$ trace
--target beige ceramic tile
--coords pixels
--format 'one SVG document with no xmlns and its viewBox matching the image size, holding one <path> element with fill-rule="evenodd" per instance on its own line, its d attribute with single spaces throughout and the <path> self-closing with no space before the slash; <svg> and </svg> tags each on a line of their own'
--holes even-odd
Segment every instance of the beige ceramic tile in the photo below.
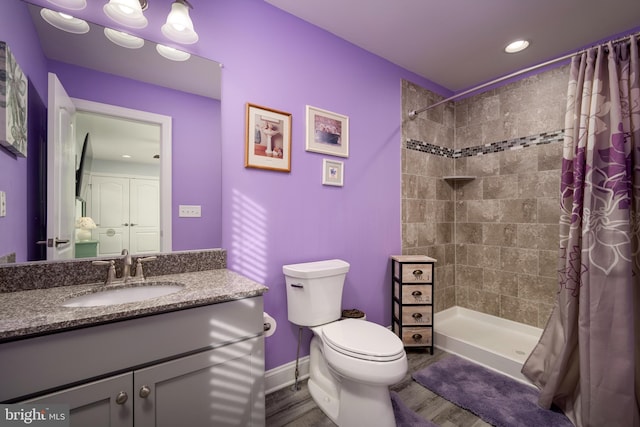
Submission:
<svg viewBox="0 0 640 427">
<path fill-rule="evenodd" d="M 483 177 L 483 199 L 514 199 L 518 197 L 518 175 L 503 175 L 487 177 Z"/>
<path fill-rule="evenodd" d="M 501 248 L 500 258 L 501 262 L 501 270 L 527 274 L 537 274 L 538 268 L 538 250 L 511 248 Z"/>
<path fill-rule="evenodd" d="M 511 247 L 516 246 L 517 238 L 517 224 L 482 224 L 483 232 L 483 244 L 487 245 L 491 245 Z"/>
</svg>

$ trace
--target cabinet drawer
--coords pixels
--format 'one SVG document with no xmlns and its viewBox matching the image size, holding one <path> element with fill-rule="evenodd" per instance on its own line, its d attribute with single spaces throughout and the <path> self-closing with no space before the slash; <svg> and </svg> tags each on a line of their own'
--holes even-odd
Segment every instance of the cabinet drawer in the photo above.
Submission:
<svg viewBox="0 0 640 427">
<path fill-rule="evenodd" d="M 394 282 L 394 295 L 397 300 L 401 301 L 402 304 L 432 304 L 432 285 L 402 285 L 398 282 Z"/>
<path fill-rule="evenodd" d="M 403 325 L 432 325 L 432 306 L 428 305 L 422 306 L 399 306 L 398 304 L 394 304 L 394 314 L 396 318 L 400 320 Z"/>
<path fill-rule="evenodd" d="M 401 338 L 405 346 L 432 346 L 432 327 L 402 327 L 402 336 Z"/>
<path fill-rule="evenodd" d="M 404 283 L 418 283 L 422 282 L 431 283 L 433 276 L 433 264 L 397 264 L 396 273 L 396 277 L 400 279 Z M 400 277 L 397 277 L 399 273 Z"/>
</svg>

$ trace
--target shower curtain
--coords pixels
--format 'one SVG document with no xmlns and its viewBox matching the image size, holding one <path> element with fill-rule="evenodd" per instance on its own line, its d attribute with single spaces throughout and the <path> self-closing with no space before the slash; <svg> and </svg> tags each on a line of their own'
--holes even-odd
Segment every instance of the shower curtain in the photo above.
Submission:
<svg viewBox="0 0 640 427">
<path fill-rule="evenodd" d="M 640 427 L 640 313 L 640 73 L 637 42 L 635 35 L 624 42 L 593 48 L 572 59 L 568 93 L 561 184 L 559 288 L 556 305 L 539 342 L 521 371 L 541 389 L 539 405 L 548 408 L 554 405 L 563 410 L 576 426 Z"/>
</svg>

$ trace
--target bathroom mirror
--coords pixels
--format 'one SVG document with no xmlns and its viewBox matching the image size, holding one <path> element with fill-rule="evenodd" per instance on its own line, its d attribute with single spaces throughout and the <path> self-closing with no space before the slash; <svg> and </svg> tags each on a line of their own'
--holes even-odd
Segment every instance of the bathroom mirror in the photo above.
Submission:
<svg viewBox="0 0 640 427">
<path fill-rule="evenodd" d="M 147 41 L 141 49 L 128 49 L 115 45 L 105 37 L 103 27 L 89 22 L 91 28 L 89 32 L 81 35 L 66 33 L 51 26 L 40 17 L 40 6 L 24 1 L 28 6 L 34 25 L 44 53 L 48 60 L 98 71 L 172 89 L 191 94 L 196 98 L 203 97 L 220 100 L 220 64 L 215 61 L 195 55 L 183 62 L 166 60 L 156 52 L 155 43 Z M 192 248 L 181 245 L 180 250 L 202 248 L 202 245 Z M 27 215 L 26 206 L 24 206 L 19 214 Z M 161 252 L 167 252 L 171 249 L 161 248 Z M 89 96 L 85 96 L 86 101 L 93 101 Z M 83 123 L 83 127 L 90 126 Z M 28 261 L 35 260 L 30 257 Z M 42 182 L 43 187 L 47 182 Z"/>
</svg>

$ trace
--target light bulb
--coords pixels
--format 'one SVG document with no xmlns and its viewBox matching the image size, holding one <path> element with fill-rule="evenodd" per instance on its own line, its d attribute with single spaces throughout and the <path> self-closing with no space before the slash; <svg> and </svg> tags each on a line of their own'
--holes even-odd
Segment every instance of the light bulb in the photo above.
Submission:
<svg viewBox="0 0 640 427">
<path fill-rule="evenodd" d="M 160 55 L 168 59 L 175 61 L 185 61 L 190 58 L 190 54 L 188 53 L 174 48 L 159 44 L 157 44 L 156 49 Z"/>
<path fill-rule="evenodd" d="M 171 6 L 171 10 L 167 17 L 166 23 L 161 28 L 162 32 L 166 37 L 175 42 L 185 44 L 192 44 L 197 42 L 199 38 L 194 29 L 193 23 L 189 15 L 188 5 L 176 0 Z"/>
<path fill-rule="evenodd" d="M 54 11 L 49 9 L 44 8 L 40 10 L 41 17 L 48 23 L 58 29 L 75 34 L 84 34 L 88 32 L 90 28 L 87 22 L 64 13 Z"/>
<path fill-rule="evenodd" d="M 85 8 L 87 4 L 85 0 L 47 0 L 51 3 L 57 6 L 68 9 L 75 10 L 81 10 Z"/>
<path fill-rule="evenodd" d="M 142 11 L 142 7 L 139 0 L 111 0 L 103 7 L 104 13 L 116 22 L 122 25 L 133 28 L 144 28 L 147 26 L 148 22 Z"/>
</svg>

